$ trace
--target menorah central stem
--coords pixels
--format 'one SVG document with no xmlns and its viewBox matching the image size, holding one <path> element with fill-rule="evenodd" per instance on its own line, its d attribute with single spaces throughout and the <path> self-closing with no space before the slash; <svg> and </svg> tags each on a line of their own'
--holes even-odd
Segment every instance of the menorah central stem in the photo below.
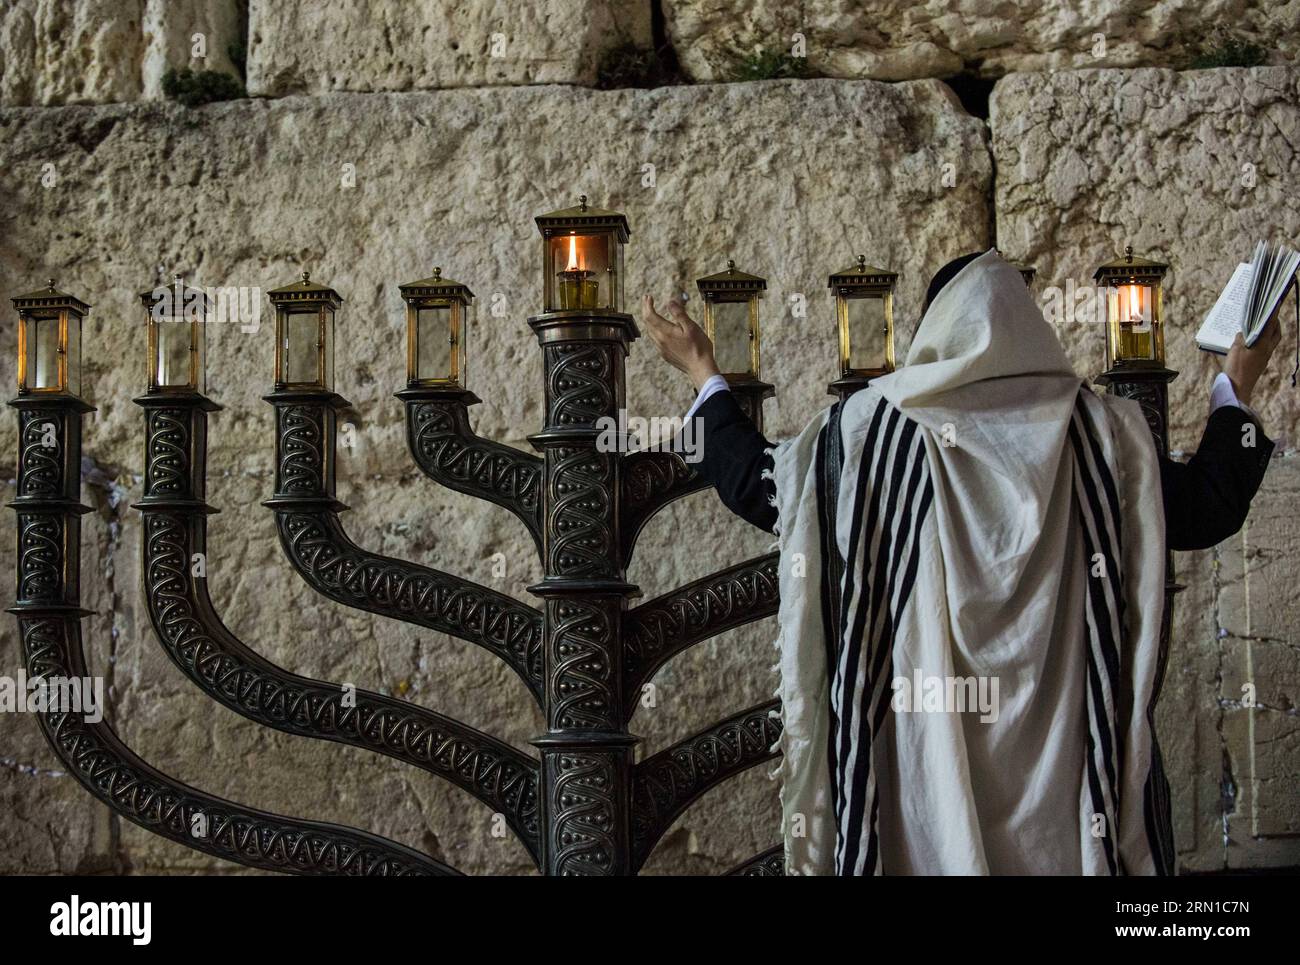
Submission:
<svg viewBox="0 0 1300 965">
<path fill-rule="evenodd" d="M 630 835 L 631 763 L 635 738 L 626 731 L 626 702 L 635 696 L 624 693 L 621 624 L 626 598 L 637 589 L 626 582 L 620 530 L 620 453 L 599 448 L 599 419 L 617 416 L 625 397 L 625 362 L 629 343 L 638 333 L 628 315 L 563 312 L 529 319 L 542 347 L 545 382 L 545 425 L 531 440 L 544 456 L 543 519 L 544 580 L 529 589 L 543 598 L 545 615 L 545 712 L 549 731 L 534 741 L 542 756 L 542 804 L 544 811 L 543 871 L 549 875 L 634 873 Z"/>
</svg>

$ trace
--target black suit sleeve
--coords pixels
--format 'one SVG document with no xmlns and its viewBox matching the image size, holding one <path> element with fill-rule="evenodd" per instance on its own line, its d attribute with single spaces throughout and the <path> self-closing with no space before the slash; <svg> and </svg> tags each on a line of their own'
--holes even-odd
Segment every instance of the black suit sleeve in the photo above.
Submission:
<svg viewBox="0 0 1300 965">
<path fill-rule="evenodd" d="M 1228 404 L 1211 414 L 1196 453 L 1185 464 L 1161 456 L 1160 471 L 1168 548 L 1175 550 L 1205 549 L 1240 531 L 1267 469 L 1275 445 L 1243 409 Z M 736 515 L 770 533 L 778 517 L 771 500 L 775 492 L 773 481 L 762 474 L 774 466 L 766 451 L 772 447 L 738 405 L 730 391 L 713 394 L 694 414 L 702 443 L 701 460 L 693 468 L 716 489 L 723 503 Z M 1253 424 L 1254 446 L 1247 446 L 1246 425 Z"/>
<path fill-rule="evenodd" d="M 776 492 L 769 473 L 773 466 L 772 457 L 765 452 L 772 447 L 728 391 L 718 391 L 696 409 L 697 430 L 701 430 L 701 460 L 693 466 L 717 491 L 723 503 L 735 514 L 767 532 L 772 532 L 777 519 L 777 511 L 771 500 Z M 767 479 L 763 475 L 764 470 L 769 470 Z"/>
<path fill-rule="evenodd" d="M 1245 521 L 1251 501 L 1263 480 L 1274 446 L 1251 416 L 1238 406 L 1225 404 L 1211 414 L 1196 453 L 1185 464 L 1162 456 L 1160 468 L 1168 547 L 1173 550 L 1191 550 L 1211 547 L 1239 531 Z M 1248 445 L 1247 425 L 1253 426 L 1253 446 Z"/>
</svg>

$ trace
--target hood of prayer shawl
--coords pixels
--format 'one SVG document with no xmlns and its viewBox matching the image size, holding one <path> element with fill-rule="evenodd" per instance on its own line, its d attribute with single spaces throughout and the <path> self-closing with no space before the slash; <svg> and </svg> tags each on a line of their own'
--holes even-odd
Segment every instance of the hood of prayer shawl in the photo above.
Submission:
<svg viewBox="0 0 1300 965">
<path fill-rule="evenodd" d="M 890 402 L 933 434 L 927 445 L 936 480 L 936 510 L 950 525 L 944 528 L 951 535 L 975 526 L 978 530 L 980 569 L 949 575 L 961 579 L 961 596 L 983 598 L 995 606 L 1012 598 L 1052 513 L 1053 494 L 1061 494 L 1059 474 L 1070 469 L 1065 459 L 1069 426 L 1081 384 L 1049 323 L 1043 317 L 1018 270 L 991 249 L 965 267 L 937 296 L 919 325 L 904 367 L 871 383 Z"/>
</svg>

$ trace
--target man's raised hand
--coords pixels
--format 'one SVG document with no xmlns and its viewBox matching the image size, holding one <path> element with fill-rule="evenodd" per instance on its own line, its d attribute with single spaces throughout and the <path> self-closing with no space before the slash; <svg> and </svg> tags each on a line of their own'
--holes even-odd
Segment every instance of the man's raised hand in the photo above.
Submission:
<svg viewBox="0 0 1300 965">
<path fill-rule="evenodd" d="M 709 378 L 720 373 L 715 361 L 712 344 L 703 329 L 689 317 L 678 299 L 671 299 L 666 308 L 667 318 L 656 310 L 652 296 L 645 294 L 642 301 L 642 322 L 647 333 L 664 359 L 689 377 L 698 391 Z"/>
</svg>

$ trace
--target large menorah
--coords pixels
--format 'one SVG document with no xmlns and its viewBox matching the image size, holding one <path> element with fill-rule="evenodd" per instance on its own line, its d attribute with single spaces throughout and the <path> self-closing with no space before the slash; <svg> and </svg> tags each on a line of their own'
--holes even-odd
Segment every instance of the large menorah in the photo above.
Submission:
<svg viewBox="0 0 1300 965">
<path fill-rule="evenodd" d="M 507 663 L 544 711 L 547 727 L 533 756 L 442 714 L 400 699 L 296 675 L 266 659 L 225 627 L 209 596 L 204 570 L 191 564 L 206 554 L 206 420 L 220 407 L 201 393 L 201 333 L 197 322 L 170 330 L 150 324 L 151 390 L 139 399 L 144 421 L 143 590 L 155 634 L 174 664 L 207 695 L 250 720 L 282 731 L 373 750 L 453 782 L 503 818 L 545 875 L 635 874 L 684 808 L 726 779 L 776 755 L 780 729 L 777 700 L 745 709 L 639 762 L 628 724 L 645 685 L 666 661 L 716 634 L 774 614 L 778 607 L 777 555 L 756 557 L 637 606 L 626 573 L 642 526 L 668 503 L 707 485 L 678 452 L 600 443 L 625 409 L 625 362 L 638 329 L 621 307 L 621 251 L 598 267 L 609 274 L 598 283 L 576 260 L 556 273 L 560 287 L 547 286 L 546 312 L 528 319 L 543 352 L 544 424 L 530 439 L 540 457 L 478 437 L 470 427 L 469 408 L 480 400 L 463 386 L 463 288 L 439 276 L 402 288 L 410 310 L 411 378 L 403 391 L 409 452 L 425 475 L 442 486 L 504 506 L 533 537 L 542 569 L 537 608 L 451 574 L 361 549 L 343 528 L 335 478 L 339 412 L 349 405 L 332 387 L 332 326 L 337 294 L 308 280 L 270 294 L 277 307 L 277 385 L 268 400 L 276 415 L 275 490 L 270 500 L 285 557 L 313 589 L 337 603 L 468 640 Z M 79 323 L 88 306 L 50 287 L 15 300 L 20 313 L 19 414 L 17 599 L 15 605 L 28 675 L 48 680 L 87 676 L 80 624 L 80 469 L 82 415 L 94 410 L 78 395 Z M 108 724 L 55 705 L 39 715 L 48 741 L 71 774 L 115 812 L 151 831 L 200 851 L 253 867 L 302 874 L 457 874 L 433 857 L 361 830 L 262 812 L 175 781 L 134 754 Z M 1137 361 L 1108 354 L 1110 390 L 1139 398 L 1163 447 L 1169 371 L 1154 338 Z M 610 247 L 627 240 L 623 216 L 587 208 L 584 202 L 553 224 L 540 219 L 548 253 L 577 250 L 569 224 L 608 231 Z M 450 377 L 423 378 L 426 310 L 441 314 L 450 348 Z M 753 377 L 737 379 L 731 389 L 757 424 L 773 387 L 756 378 L 757 346 Z M 731 875 L 781 875 L 784 861 L 779 844 L 740 864 Z M 845 367 L 832 389 L 844 396 L 866 384 L 862 372 L 850 369 L 846 328 L 840 327 Z M 831 277 L 876 292 L 883 275 L 859 262 L 859 274 Z M 294 311 L 307 316 L 310 339 L 295 348 Z M 312 378 L 292 378 L 290 357 L 306 358 Z M 179 337 L 182 351 L 169 362 L 166 341 Z M 888 360 L 892 367 L 892 317 L 887 309 Z"/>
</svg>

